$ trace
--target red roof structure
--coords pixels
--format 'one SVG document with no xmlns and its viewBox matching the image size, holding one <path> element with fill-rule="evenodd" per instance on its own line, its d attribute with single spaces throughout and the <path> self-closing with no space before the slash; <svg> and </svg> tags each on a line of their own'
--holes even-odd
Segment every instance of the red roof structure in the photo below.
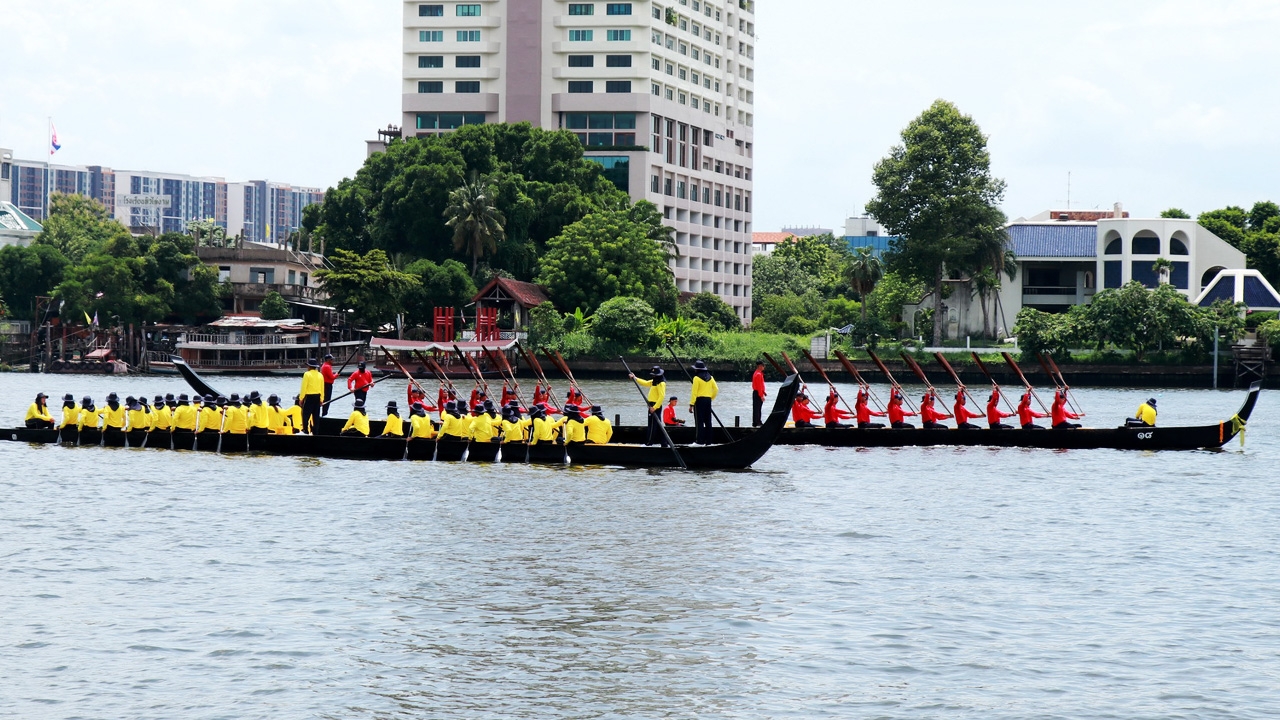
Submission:
<svg viewBox="0 0 1280 720">
<path fill-rule="evenodd" d="M 486 301 L 496 304 L 506 301 L 513 301 L 519 304 L 525 311 L 531 309 L 549 300 L 544 290 L 538 285 L 503 277 L 496 277 L 480 290 L 472 300 L 475 304 Z"/>
</svg>

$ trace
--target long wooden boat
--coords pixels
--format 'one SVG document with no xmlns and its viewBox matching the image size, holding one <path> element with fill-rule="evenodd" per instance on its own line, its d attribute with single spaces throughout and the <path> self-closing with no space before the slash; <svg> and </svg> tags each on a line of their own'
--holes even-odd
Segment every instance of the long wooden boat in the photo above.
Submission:
<svg viewBox="0 0 1280 720">
<path fill-rule="evenodd" d="M 780 389 L 772 411 L 763 426 L 730 442 L 708 445 L 679 445 L 675 448 L 625 443 L 594 445 L 584 443 L 527 445 L 523 443 L 479 443 L 456 440 L 408 440 L 327 435 L 238 435 L 182 431 L 154 433 L 88 429 L 82 431 L 16 428 L 0 431 L 0 440 L 79 446 L 105 446 L 238 454 L 251 453 L 363 460 L 407 460 L 530 463 L 641 467 L 678 467 L 681 461 L 690 469 L 739 469 L 750 467 L 768 451 L 785 424 L 799 384 L 797 378 L 791 376 Z"/>
<path fill-rule="evenodd" d="M 1138 428 L 1128 427 L 1030 431 L 1022 430 L 892 429 L 823 428 L 784 428 L 775 442 L 779 445 L 816 445 L 830 447 L 883 447 L 972 446 L 1059 449 L 1184 450 L 1221 448 L 1243 431 L 1259 397 L 1261 383 L 1253 383 L 1239 411 L 1232 418 L 1213 424 L 1195 426 Z M 621 442 L 634 442 L 645 435 L 646 427 L 624 426 L 615 429 L 614 438 Z M 751 428 L 716 428 L 716 440 L 736 439 L 749 433 Z M 674 442 L 687 442 L 694 436 L 691 427 L 668 428 Z"/>
</svg>

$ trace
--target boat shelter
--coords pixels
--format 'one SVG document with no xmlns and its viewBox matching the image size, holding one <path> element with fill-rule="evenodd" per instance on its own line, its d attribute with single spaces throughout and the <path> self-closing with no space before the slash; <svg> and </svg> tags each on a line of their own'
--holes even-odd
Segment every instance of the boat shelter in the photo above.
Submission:
<svg viewBox="0 0 1280 720">
<path fill-rule="evenodd" d="M 527 328 L 529 323 L 529 311 L 541 304 L 550 301 L 545 291 L 540 285 L 502 277 L 495 277 L 473 297 L 472 302 L 476 305 L 478 316 L 480 310 L 495 310 L 500 315 L 510 314 L 516 330 Z"/>
</svg>

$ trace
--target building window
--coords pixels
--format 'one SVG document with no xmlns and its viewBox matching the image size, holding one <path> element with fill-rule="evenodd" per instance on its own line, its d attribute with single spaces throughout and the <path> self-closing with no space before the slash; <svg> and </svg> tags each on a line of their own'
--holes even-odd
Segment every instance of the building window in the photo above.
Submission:
<svg viewBox="0 0 1280 720">
<path fill-rule="evenodd" d="M 459 30 L 456 34 L 456 38 L 458 42 L 479 42 L 481 38 L 481 34 L 479 30 Z"/>
<path fill-rule="evenodd" d="M 443 31 L 435 30 L 436 31 L 421 30 L 419 33 L 419 41 L 424 43 L 429 42 L 443 42 Z"/>
<path fill-rule="evenodd" d="M 1131 274 L 1131 279 L 1139 282 L 1144 286 L 1150 289 L 1154 289 L 1158 287 L 1159 283 L 1159 277 L 1157 272 L 1153 268 L 1153 263 L 1149 261 L 1133 261 L 1130 268 Z"/>
<path fill-rule="evenodd" d="M 607 3 L 607 15 L 632 15 L 632 3 Z"/>
<path fill-rule="evenodd" d="M 455 93 L 464 94 L 471 94 L 480 93 L 480 81 L 457 81 L 455 84 Z"/>
<path fill-rule="evenodd" d="M 660 193 L 660 177 L 656 175 L 651 176 L 651 192 L 655 194 Z"/>
<path fill-rule="evenodd" d="M 1177 237 L 1173 237 L 1170 241 L 1170 255 L 1190 255 L 1186 244 L 1182 240 Z"/>
<path fill-rule="evenodd" d="M 631 81 L 606 81 L 606 93 L 630 93 L 632 84 Z"/>
<path fill-rule="evenodd" d="M 481 15 L 481 4 L 460 4 L 456 6 L 456 16 L 465 17 L 475 17 Z"/>
<path fill-rule="evenodd" d="M 571 3 L 569 6 L 569 10 L 568 14 L 572 16 L 588 16 L 594 14 L 594 4 L 585 3 L 587 4 Z"/>
<path fill-rule="evenodd" d="M 568 81 L 568 93 L 593 93 L 593 81 Z"/>
<path fill-rule="evenodd" d="M 651 89 L 652 95 L 661 97 L 662 87 L 655 83 L 651 85 Z"/>
<path fill-rule="evenodd" d="M 418 81 L 418 93 L 423 94 L 443 93 L 443 81 Z"/>
<path fill-rule="evenodd" d="M 231 266 L 219 266 L 218 271 L 218 278 L 219 282 L 229 282 L 231 275 Z"/>
<path fill-rule="evenodd" d="M 444 5 L 440 4 L 424 4 L 418 6 L 420 17 L 442 17 Z"/>
<path fill-rule="evenodd" d="M 1132 243 L 1132 254 L 1137 255 L 1160 255 L 1160 239 L 1153 235 L 1140 235 L 1133 238 Z"/>
<path fill-rule="evenodd" d="M 431 130 L 435 129 L 448 130 L 455 129 L 464 125 L 485 124 L 485 115 L 481 113 L 417 113 L 416 118 L 416 127 L 420 130 Z M 305 286 L 306 280 L 304 275 L 303 283 Z"/>
<path fill-rule="evenodd" d="M 569 30 L 569 40 L 572 42 L 589 42 L 593 40 L 593 30 L 587 29 L 583 30 Z"/>
<path fill-rule="evenodd" d="M 673 195 L 673 180 L 670 178 L 665 178 L 663 186 L 663 194 L 669 196 Z"/>
<path fill-rule="evenodd" d="M 631 29 L 611 29 L 607 31 L 607 41 L 631 41 Z"/>
<path fill-rule="evenodd" d="M 606 67 L 621 67 L 628 68 L 632 67 L 632 56 L 628 55 L 608 55 L 606 58 Z"/>
<path fill-rule="evenodd" d="M 652 69 L 655 71 L 661 71 L 662 64 L 659 58 L 653 57 L 651 61 Z"/>
<path fill-rule="evenodd" d="M 443 56 L 419 56 L 418 61 L 418 67 L 426 69 L 435 68 L 444 68 Z"/>
<path fill-rule="evenodd" d="M 465 56 L 461 55 L 455 58 L 455 67 L 460 68 L 477 68 L 481 67 L 481 57 L 477 55 L 469 55 Z"/>
<path fill-rule="evenodd" d="M 568 58 L 568 67 L 576 67 L 589 68 L 594 66 L 594 56 L 590 55 L 570 55 Z"/>
</svg>

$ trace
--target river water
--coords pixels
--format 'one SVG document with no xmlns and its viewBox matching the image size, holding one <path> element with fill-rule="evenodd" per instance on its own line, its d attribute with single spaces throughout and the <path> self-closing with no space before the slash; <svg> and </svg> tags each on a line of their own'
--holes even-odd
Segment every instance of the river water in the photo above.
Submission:
<svg viewBox="0 0 1280 720">
<path fill-rule="evenodd" d="M 751 471 L 729 473 L 334 461 L 299 458 L 213 456 L 139 449 L 49 448 L 0 442 L 0 718 L 1271 718 L 1280 706 L 1280 493 L 1274 481 L 1280 453 L 1272 398 L 1264 393 L 1242 449 L 1236 442 L 1222 452 L 1161 453 L 968 449 L 842 450 L 776 447 Z M 17 421 L 37 391 L 94 395 L 183 392 L 180 379 L 0 375 L 0 412 Z M 1178 390 L 1158 393 L 1162 424 L 1214 423 L 1235 413 L 1244 393 Z M 1078 399 L 1099 426 L 1118 422 L 1152 391 L 1083 390 Z M 585 387 L 612 414 L 641 418 L 633 385 L 600 381 Z M 297 379 L 212 379 L 220 389 L 293 393 Z M 720 416 L 749 416 L 746 384 L 723 384 Z M 404 384 L 391 380 L 375 389 L 371 405 L 403 396 Z"/>
</svg>

